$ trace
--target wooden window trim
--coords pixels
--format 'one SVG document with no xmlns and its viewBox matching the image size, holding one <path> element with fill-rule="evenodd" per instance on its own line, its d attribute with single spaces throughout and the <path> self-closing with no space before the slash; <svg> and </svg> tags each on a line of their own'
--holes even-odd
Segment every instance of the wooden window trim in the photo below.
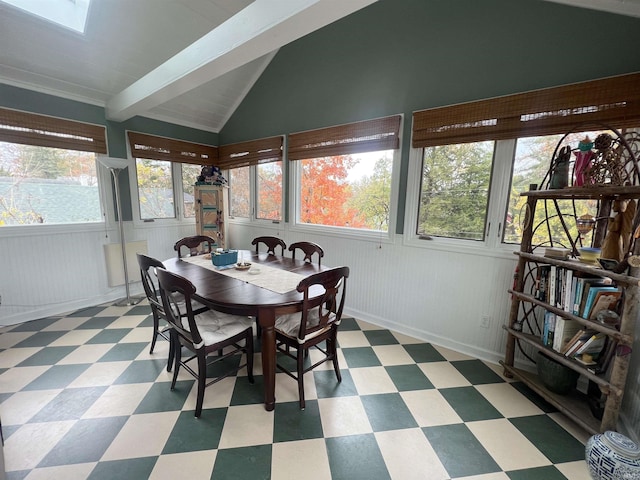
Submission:
<svg viewBox="0 0 640 480">
<path fill-rule="evenodd" d="M 0 108 L 0 141 L 21 144 L 64 149 L 68 150 L 92 152 L 100 154 L 107 154 L 106 135 L 106 128 L 100 125 L 96 125 L 26 112 L 4 108 Z"/>
<path fill-rule="evenodd" d="M 135 158 L 141 158 L 199 165 L 216 165 L 218 158 L 218 147 L 179 140 L 135 132 L 129 131 L 127 133 L 132 156 Z"/>
<path fill-rule="evenodd" d="M 582 129 L 610 127 L 619 128 L 640 126 L 640 72 L 499 97 L 413 112 L 412 143 L 413 148 L 491 140 L 499 140 L 564 133 L 571 130 L 580 124 Z"/>
<path fill-rule="evenodd" d="M 222 169 L 226 169 L 237 168 L 273 162 L 282 161 L 283 155 L 283 136 L 276 136 L 255 140 L 242 142 L 220 146 L 217 166 Z"/>
<path fill-rule="evenodd" d="M 299 160 L 331 156 L 395 149 L 399 148 L 399 131 L 401 120 L 401 115 L 392 116 L 301 132 L 293 133 L 288 136 L 288 160 Z"/>
</svg>

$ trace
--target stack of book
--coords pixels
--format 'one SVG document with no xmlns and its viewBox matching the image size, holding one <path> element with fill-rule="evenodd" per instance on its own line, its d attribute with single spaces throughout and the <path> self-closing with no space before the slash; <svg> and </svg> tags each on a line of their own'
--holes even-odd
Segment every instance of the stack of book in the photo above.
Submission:
<svg viewBox="0 0 640 480">
<path fill-rule="evenodd" d="M 553 265 L 541 265 L 538 269 L 534 293 L 534 297 L 564 311 L 586 319 L 595 320 L 598 313 L 604 310 L 615 310 L 623 292 L 619 287 L 613 285 L 610 279 L 599 277 L 585 277 L 579 272 Z M 548 310 L 545 314 L 541 341 L 546 346 L 559 352 L 563 351 L 567 345 L 581 329 L 580 325 L 574 320 L 564 318 Z"/>
<path fill-rule="evenodd" d="M 615 348 L 615 342 L 603 333 L 588 329 L 580 329 L 564 346 L 560 352 L 566 356 L 571 358 L 588 367 L 597 367 L 598 372 L 606 370 L 612 354 Z"/>
<path fill-rule="evenodd" d="M 543 265 L 538 268 L 534 294 L 535 298 L 565 311 L 584 318 L 593 319 L 600 310 L 614 310 L 621 295 L 621 289 L 613 284 L 610 279 L 598 277 L 584 277 L 578 272 L 553 265 Z"/>
</svg>

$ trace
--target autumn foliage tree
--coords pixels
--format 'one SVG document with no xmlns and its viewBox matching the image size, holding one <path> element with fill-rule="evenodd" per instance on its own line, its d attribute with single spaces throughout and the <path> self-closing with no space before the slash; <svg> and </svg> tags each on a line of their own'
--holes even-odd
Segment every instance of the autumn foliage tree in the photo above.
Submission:
<svg viewBox="0 0 640 480">
<path fill-rule="evenodd" d="M 282 162 L 273 162 L 259 165 L 258 166 L 258 190 L 259 194 L 258 201 L 258 211 L 257 218 L 272 220 L 281 220 L 282 214 Z"/>
<path fill-rule="evenodd" d="M 366 222 L 361 213 L 357 208 L 349 206 L 353 194 L 351 185 L 347 179 L 349 170 L 358 162 L 348 155 L 342 155 L 305 160 L 301 160 L 300 205 L 300 222 L 304 223 L 334 226 L 347 226 L 355 228 L 366 228 Z"/>
</svg>

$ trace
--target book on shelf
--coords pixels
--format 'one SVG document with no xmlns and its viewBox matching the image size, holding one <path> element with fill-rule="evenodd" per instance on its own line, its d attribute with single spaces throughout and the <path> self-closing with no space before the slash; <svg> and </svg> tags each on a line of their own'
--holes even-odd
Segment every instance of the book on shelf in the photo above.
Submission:
<svg viewBox="0 0 640 480">
<path fill-rule="evenodd" d="M 607 335 L 603 333 L 599 332 L 593 335 L 575 352 L 574 356 L 576 355 L 589 354 L 595 356 L 600 354 L 606 343 Z"/>
<path fill-rule="evenodd" d="M 555 327 L 556 315 L 551 312 L 546 311 L 544 317 L 543 332 L 541 341 L 544 346 L 552 347 L 554 340 Z"/>
<path fill-rule="evenodd" d="M 555 323 L 554 338 L 552 346 L 553 349 L 558 352 L 562 352 L 569 341 L 575 337 L 576 333 L 582 330 L 582 325 L 575 320 L 567 319 L 557 316 Z"/>
<path fill-rule="evenodd" d="M 549 279 L 547 302 L 552 306 L 556 307 L 556 284 L 557 268 L 554 264 L 550 266 Z"/>
<path fill-rule="evenodd" d="M 563 308 L 565 312 L 569 313 L 573 312 L 573 302 L 576 292 L 576 284 L 577 278 L 573 274 L 573 270 L 567 270 L 566 285 Z"/>
<path fill-rule="evenodd" d="M 542 265 L 537 267 L 534 287 L 533 294 L 534 298 L 540 300 L 545 300 L 545 285 L 544 271 L 546 266 Z"/>
<path fill-rule="evenodd" d="M 588 318 L 592 320 L 595 320 L 598 313 L 603 310 L 615 310 L 615 307 L 620 298 L 622 294 L 621 290 L 619 289 L 612 291 L 601 291 L 597 292 L 593 302 L 593 306 L 590 311 Z"/>
<path fill-rule="evenodd" d="M 605 298 L 602 300 L 602 304 L 608 303 L 607 300 L 609 300 L 613 303 L 617 302 L 617 298 L 621 295 L 621 291 L 617 287 L 611 286 L 591 286 L 589 289 L 583 310 L 582 311 L 582 317 L 587 319 L 592 317 L 590 316 L 596 297 L 600 293 L 605 292 L 617 296 L 614 298 Z"/>
<path fill-rule="evenodd" d="M 580 328 L 568 342 L 566 342 L 560 352 L 561 353 L 566 355 L 569 350 L 576 344 L 583 335 L 585 335 L 585 330 L 584 328 Z"/>
<path fill-rule="evenodd" d="M 584 344 L 587 341 L 595 334 L 598 333 L 594 330 L 588 329 L 583 328 L 569 341 L 565 347 L 563 352 L 565 356 L 570 357 L 574 355 Z"/>
<path fill-rule="evenodd" d="M 580 295 L 579 300 L 576 296 L 576 300 L 578 303 L 578 308 L 573 313 L 584 318 L 584 309 L 590 290 L 594 287 L 611 286 L 611 281 L 607 279 L 601 278 L 580 278 L 579 283 L 581 284 L 580 291 Z"/>
</svg>

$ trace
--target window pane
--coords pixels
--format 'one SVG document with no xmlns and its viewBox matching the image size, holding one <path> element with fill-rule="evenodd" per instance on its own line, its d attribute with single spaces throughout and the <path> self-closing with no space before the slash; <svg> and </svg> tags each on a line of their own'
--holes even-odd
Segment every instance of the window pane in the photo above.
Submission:
<svg viewBox="0 0 640 480">
<path fill-rule="evenodd" d="M 230 193 L 229 191 L 230 215 L 233 217 L 249 218 L 250 214 L 250 167 L 235 168 L 229 171 L 229 181 Z"/>
<path fill-rule="evenodd" d="M 494 141 L 480 142 L 424 148 L 421 189 L 417 225 L 417 234 L 473 240 L 483 240 L 485 230 L 494 147 Z"/>
<path fill-rule="evenodd" d="M 539 188 L 549 169 L 554 151 L 558 143 L 564 135 L 553 135 L 517 139 L 509 200 L 505 215 L 503 242 L 517 244 L 521 243 L 522 227 L 525 213 L 526 197 L 519 196 L 521 192 L 528 191 L 530 184 L 536 184 Z M 539 203 L 535 217 L 535 225 L 539 225 L 542 220 L 548 216 L 555 219 L 550 222 L 548 230 L 541 228 L 537 229 L 532 240 L 534 245 L 547 242 L 549 234 L 559 246 L 567 244 L 567 234 L 557 215 L 555 204 L 549 202 L 545 211 L 545 203 Z M 563 217 L 569 216 L 573 217 L 585 214 L 596 216 L 596 201 L 585 201 L 575 202 L 566 200 L 557 202 L 558 206 L 563 213 Z M 568 135 L 561 144 L 577 149 L 579 142 L 587 136 L 593 141 L 601 132 L 580 132 Z M 576 238 L 577 234 L 575 223 L 566 225 L 572 238 Z M 571 161 L 575 159 L 573 153 Z M 573 211 L 575 205 L 575 214 Z"/>
<path fill-rule="evenodd" d="M 257 189 L 258 211 L 256 216 L 258 219 L 277 220 L 282 220 L 282 161 L 257 165 Z"/>
<path fill-rule="evenodd" d="M 99 222 L 102 218 L 96 169 L 95 154 L 91 153 L 44 147 L 22 145 L 0 142 L 0 226 L 7 226 L 33 224 L 55 224 Z"/>
<path fill-rule="evenodd" d="M 393 150 L 358 154 L 317 158 L 299 161 L 301 171 L 299 193 L 300 216 L 299 223 L 345 227 L 388 232 L 391 197 L 391 183 L 393 159 Z"/>
<path fill-rule="evenodd" d="M 190 164 L 181 164 L 183 193 L 183 218 L 195 218 L 194 201 L 194 186 L 202 170 L 201 166 Z"/>
<path fill-rule="evenodd" d="M 136 163 L 141 219 L 175 218 L 173 184 L 171 162 L 146 159 L 136 159 Z"/>
</svg>

